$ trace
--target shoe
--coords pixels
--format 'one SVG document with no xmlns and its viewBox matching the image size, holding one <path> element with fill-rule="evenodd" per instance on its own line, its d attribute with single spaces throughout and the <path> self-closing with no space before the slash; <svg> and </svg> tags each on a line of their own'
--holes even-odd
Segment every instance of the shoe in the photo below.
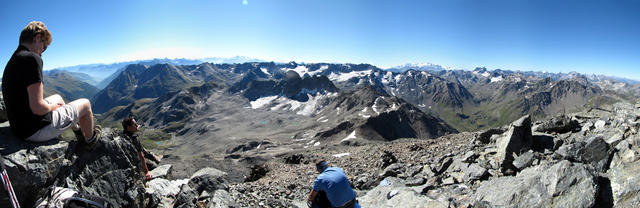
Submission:
<svg viewBox="0 0 640 208">
<path fill-rule="evenodd" d="M 77 141 L 85 141 L 85 139 L 83 133 L 81 129 L 76 129 L 78 130 L 73 130 L 73 132 L 75 136 Z"/>
<path fill-rule="evenodd" d="M 95 125 L 94 128 L 93 134 L 91 138 L 85 141 L 86 144 L 89 149 L 93 149 L 93 148 L 98 141 L 100 137 L 102 132 L 101 127 L 100 125 Z"/>
</svg>

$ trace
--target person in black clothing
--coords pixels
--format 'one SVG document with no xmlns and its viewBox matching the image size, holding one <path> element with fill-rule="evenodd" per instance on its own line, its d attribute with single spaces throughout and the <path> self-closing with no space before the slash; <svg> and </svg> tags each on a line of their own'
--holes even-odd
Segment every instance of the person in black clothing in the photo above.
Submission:
<svg viewBox="0 0 640 208">
<path fill-rule="evenodd" d="M 83 141 L 92 146 L 97 142 L 101 131 L 99 126 L 94 126 L 91 105 L 88 99 L 78 99 L 66 104 L 59 94 L 43 98 L 43 78 L 42 73 L 43 63 L 41 55 L 53 41 L 51 35 L 44 23 L 37 21 L 32 21 L 22 30 L 19 40 L 19 45 L 6 65 L 2 79 L 2 91 L 9 121 L 12 132 L 19 138 L 34 142 L 42 142 L 50 140 L 59 136 L 67 129 L 71 127 L 74 131 L 78 140 Z"/>
<path fill-rule="evenodd" d="M 135 147 L 141 161 L 142 168 L 145 173 L 145 179 L 147 180 L 151 180 L 152 176 L 147 167 L 145 158 L 143 152 L 144 151 L 136 133 L 138 131 L 138 127 L 139 127 L 136 121 L 133 117 L 128 117 L 123 119 L 122 123 L 123 129 L 123 137 L 127 139 L 134 144 Z"/>
</svg>

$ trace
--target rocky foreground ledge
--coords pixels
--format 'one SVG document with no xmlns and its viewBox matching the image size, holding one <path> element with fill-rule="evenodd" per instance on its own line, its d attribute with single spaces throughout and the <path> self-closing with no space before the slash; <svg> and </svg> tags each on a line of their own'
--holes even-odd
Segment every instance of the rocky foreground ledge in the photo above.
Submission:
<svg viewBox="0 0 640 208">
<path fill-rule="evenodd" d="M 145 183 L 139 168 L 140 161 L 133 144 L 109 129 L 105 129 L 101 141 L 91 150 L 86 149 L 83 145 L 73 141 L 69 142 L 57 140 L 46 143 L 35 143 L 25 142 L 12 136 L 7 122 L 0 125 L 0 152 L 4 158 L 5 165 L 20 203 L 22 207 L 33 207 L 37 200 L 43 198 L 48 188 L 52 186 L 70 188 L 80 192 L 96 195 L 109 199 L 115 207 L 197 207 L 210 207 L 216 205 L 224 207 L 234 206 L 233 201 L 224 197 L 228 187 L 227 183 L 223 178 L 224 172 L 210 168 L 206 168 L 197 172 L 190 178 L 178 180 L 171 180 L 171 164 L 158 167 L 153 170 L 154 179 Z M 10 207 L 6 192 L 0 190 L 0 207 Z M 152 159 L 148 159 L 150 167 L 156 167 Z"/>
</svg>

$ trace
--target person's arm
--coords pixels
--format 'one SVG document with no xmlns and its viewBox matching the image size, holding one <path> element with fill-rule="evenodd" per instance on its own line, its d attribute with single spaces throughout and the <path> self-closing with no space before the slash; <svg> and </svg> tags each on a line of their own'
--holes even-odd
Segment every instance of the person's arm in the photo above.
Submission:
<svg viewBox="0 0 640 208">
<path fill-rule="evenodd" d="M 37 115 L 44 115 L 49 112 L 54 110 L 63 105 L 62 103 L 47 104 L 44 100 L 43 97 L 43 83 L 41 82 L 37 82 L 39 83 L 34 83 L 28 86 L 27 87 L 28 94 L 29 100 L 29 106 L 32 112 Z"/>
<path fill-rule="evenodd" d="M 147 167 L 145 159 L 142 152 L 137 152 L 140 154 L 138 154 L 140 158 L 142 165 L 143 170 L 145 173 L 145 178 L 146 180 L 150 180 L 152 176 Z"/>
<path fill-rule="evenodd" d="M 313 201 L 317 195 L 319 193 L 313 190 L 312 189 L 308 195 L 307 200 L 309 201 Z"/>
</svg>

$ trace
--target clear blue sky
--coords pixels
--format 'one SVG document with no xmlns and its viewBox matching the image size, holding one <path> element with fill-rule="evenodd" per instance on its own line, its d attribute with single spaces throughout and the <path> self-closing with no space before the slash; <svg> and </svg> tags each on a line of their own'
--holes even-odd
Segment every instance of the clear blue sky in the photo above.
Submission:
<svg viewBox="0 0 640 208">
<path fill-rule="evenodd" d="M 480 0 L 405 1 L 345 0 L 226 0 L 186 1 L 170 0 L 138 1 L 15 1 L 3 2 L 0 8 L 0 62 L 3 67 L 17 46 L 20 31 L 31 20 L 42 20 L 53 34 L 53 41 L 43 56 L 46 69 L 80 64 L 105 63 L 150 57 L 229 57 L 238 55 L 278 61 L 370 63 L 380 67 L 388 67 L 408 63 L 428 62 L 448 66 L 471 69 L 477 66 L 485 66 L 490 69 L 529 70 L 559 72 L 573 71 L 612 75 L 640 80 L 640 0 L 615 1 L 517 0 L 494 1 Z"/>
</svg>

